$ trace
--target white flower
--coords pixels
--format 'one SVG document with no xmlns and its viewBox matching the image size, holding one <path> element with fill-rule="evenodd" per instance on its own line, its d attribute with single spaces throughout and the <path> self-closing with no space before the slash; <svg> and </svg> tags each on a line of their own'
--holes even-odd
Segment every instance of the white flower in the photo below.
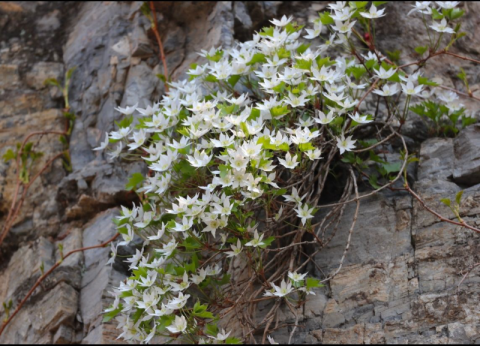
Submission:
<svg viewBox="0 0 480 346">
<path fill-rule="evenodd" d="M 302 274 L 298 274 L 295 270 L 295 272 L 288 272 L 288 277 L 292 280 L 296 282 L 303 280 L 307 274 L 307 273 Z"/>
<path fill-rule="evenodd" d="M 334 118 L 333 111 L 331 111 L 326 115 L 321 111 L 316 109 L 315 112 L 316 116 L 314 119 L 314 121 L 320 124 L 324 125 L 329 124 L 332 120 L 333 122 Z"/>
<path fill-rule="evenodd" d="M 434 21 L 432 25 L 429 26 L 434 30 L 438 32 L 444 33 L 444 32 L 452 34 L 456 32 L 451 28 L 447 26 L 447 23 L 445 18 L 443 18 L 440 23 Z"/>
<path fill-rule="evenodd" d="M 268 336 L 267 337 L 267 338 L 270 344 L 278 344 L 280 343 L 276 342 L 275 341 L 270 335 Z"/>
<path fill-rule="evenodd" d="M 94 150 L 103 150 L 108 146 L 109 142 L 109 138 L 108 133 L 106 133 L 104 141 L 100 143 L 100 146 L 93 149 Z"/>
<path fill-rule="evenodd" d="M 340 152 L 340 154 L 342 154 L 346 151 L 351 151 L 355 146 L 355 144 L 354 144 L 356 140 L 352 140 L 352 136 L 348 136 L 345 140 L 344 134 L 343 134 L 339 137 L 337 137 L 337 147 L 339 148 Z"/>
<path fill-rule="evenodd" d="M 427 15 L 431 14 L 431 8 L 429 7 L 431 3 L 431 1 L 417 1 L 416 0 L 415 5 L 411 6 L 413 7 L 413 9 L 409 11 L 407 15 L 409 15 L 417 11 L 423 14 L 427 14 Z"/>
<path fill-rule="evenodd" d="M 384 13 L 385 9 L 377 10 L 376 6 L 373 3 L 370 8 L 368 13 L 364 12 L 361 12 L 360 15 L 366 18 L 368 18 L 372 19 L 381 17 L 385 15 Z"/>
<path fill-rule="evenodd" d="M 239 238 L 238 240 L 237 238 L 237 242 L 236 246 L 232 244 L 231 247 L 232 251 L 225 252 L 227 253 L 227 257 L 231 257 L 236 256 L 241 253 L 242 249 L 243 251 L 242 245 Z"/>
<path fill-rule="evenodd" d="M 293 155 L 293 158 L 292 156 L 288 151 L 284 159 L 280 158 L 278 158 L 278 159 L 281 165 L 287 168 L 292 169 L 296 167 L 299 163 L 297 160 L 297 155 Z"/>
<path fill-rule="evenodd" d="M 276 291 L 272 294 L 278 297 L 283 297 L 287 295 L 293 291 L 294 290 L 291 283 L 290 282 L 286 283 L 285 280 L 282 280 L 280 287 L 275 285 L 276 284 L 272 283 L 271 284 L 275 290 Z"/>
<path fill-rule="evenodd" d="M 389 70 L 385 70 L 384 68 L 380 66 L 379 70 L 373 69 L 378 78 L 383 79 L 387 79 L 391 77 L 395 74 L 396 70 L 396 69 L 393 68 Z"/>
<path fill-rule="evenodd" d="M 143 145 L 146 139 L 146 134 L 144 130 L 142 129 L 134 133 L 133 136 L 130 138 L 133 139 L 134 143 L 132 143 L 128 144 L 129 150 L 133 150 L 138 148 Z"/>
<path fill-rule="evenodd" d="M 133 114 L 136 109 L 138 105 L 138 103 L 135 104 L 135 105 L 128 107 L 123 108 L 121 107 L 117 107 L 114 109 L 125 115 L 129 115 Z"/>
<path fill-rule="evenodd" d="M 254 235 L 254 239 L 253 239 L 245 244 L 245 246 L 248 246 L 257 247 L 265 244 L 262 241 L 264 234 L 259 235 L 257 231 L 258 230 L 255 230 Z"/>
<path fill-rule="evenodd" d="M 186 330 L 187 326 L 187 322 L 185 317 L 184 316 L 178 317 L 180 316 L 175 316 L 175 320 L 173 324 L 169 326 L 167 326 L 167 329 L 172 333 L 182 333 Z"/>
<path fill-rule="evenodd" d="M 372 92 L 381 96 L 391 96 L 395 94 L 399 91 L 396 84 L 389 85 L 385 84 L 382 89 L 382 90 L 377 89 L 372 91 Z"/>
<path fill-rule="evenodd" d="M 407 82 L 407 84 L 401 84 L 402 89 L 405 94 L 408 95 L 416 95 L 420 94 L 424 86 L 423 85 L 419 85 L 415 87 L 413 86 L 415 85 L 411 82 Z"/>
<path fill-rule="evenodd" d="M 461 3 L 459 2 L 461 1 L 435 1 L 436 4 L 445 9 L 450 9 L 454 8 Z"/>
<path fill-rule="evenodd" d="M 217 341 L 225 341 L 228 337 L 231 332 L 231 331 L 227 333 L 226 332 L 223 328 L 222 331 L 218 333 L 216 337 L 215 337 L 208 335 L 208 337 L 216 340 Z"/>
<path fill-rule="evenodd" d="M 285 26 L 294 18 L 291 16 L 287 18 L 286 15 L 283 15 L 280 21 L 276 19 L 275 19 L 269 21 L 276 26 L 281 27 Z"/>
<path fill-rule="evenodd" d="M 374 121 L 372 120 L 368 120 L 367 118 L 368 116 L 366 115 L 362 116 L 357 113 L 359 112 L 354 112 L 356 113 L 352 116 L 353 115 L 349 114 L 349 117 L 356 122 L 360 124 L 364 124 Z"/>
<path fill-rule="evenodd" d="M 194 167 L 202 167 L 207 166 L 207 165 L 211 160 L 213 156 L 213 154 L 209 156 L 205 151 L 199 152 L 201 151 L 196 150 L 193 156 L 189 155 L 187 155 L 188 159 L 186 160 Z"/>
<path fill-rule="evenodd" d="M 297 212 L 297 215 L 300 219 L 301 217 L 302 224 L 305 225 L 307 219 L 313 218 L 314 217 L 312 213 L 313 213 L 314 208 L 308 208 L 310 207 L 306 204 L 302 205 L 304 206 L 298 206 L 297 209 L 293 209 Z"/>
</svg>

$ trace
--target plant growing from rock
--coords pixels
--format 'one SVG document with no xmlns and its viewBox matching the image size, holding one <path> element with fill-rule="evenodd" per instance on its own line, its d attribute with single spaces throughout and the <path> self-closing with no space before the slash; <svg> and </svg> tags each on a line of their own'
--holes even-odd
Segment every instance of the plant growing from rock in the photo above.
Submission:
<svg viewBox="0 0 480 346">
<path fill-rule="evenodd" d="M 66 72 L 63 85 L 56 79 L 52 78 L 45 80 L 45 84 L 51 85 L 61 89 L 65 106 L 62 112 L 65 118 L 65 126 L 64 131 L 35 131 L 27 134 L 21 143 L 17 143 L 16 148 L 6 150 L 2 157 L 5 163 L 12 161 L 15 163 L 16 173 L 16 186 L 11 206 L 8 213 L 0 234 L 0 245 L 2 244 L 9 232 L 21 210 L 24 202 L 27 197 L 28 190 L 38 177 L 48 169 L 54 161 L 59 158 L 63 158 L 62 163 L 65 169 L 70 172 L 71 170 L 69 147 L 69 138 L 74 125 L 75 115 L 70 112 L 69 97 L 68 95 L 70 82 L 75 68 L 71 68 Z M 42 137 L 47 135 L 58 135 L 60 141 L 63 145 L 63 151 L 49 159 L 44 165 L 39 168 L 35 165 L 42 156 L 43 158 L 43 153 L 35 149 L 39 141 L 35 143 L 30 140 L 36 137 Z"/>
<path fill-rule="evenodd" d="M 326 228 L 335 227 L 347 203 L 357 203 L 343 256 L 337 270 L 323 281 L 329 280 L 339 272 L 350 245 L 361 199 L 390 187 L 404 175 L 404 188 L 413 193 L 406 180 L 406 165 L 416 159 L 409 157 L 405 142 L 399 133 L 411 110 L 421 114 L 421 107 L 432 107 L 441 111 L 452 121 L 452 131 L 456 132 L 457 121 L 472 122 L 465 114 L 457 95 L 475 98 L 469 88 L 467 95 L 432 82 L 418 71 L 429 59 L 446 54 L 470 60 L 447 51 L 462 35 L 458 21 L 463 14 L 457 2 L 417 2 L 411 13 L 421 13 L 431 44 L 415 49 L 420 56 L 428 55 L 415 62 L 399 65 L 383 55 L 375 46 L 375 19 L 384 16 L 383 2 L 373 2 L 370 6 L 365 2 L 338 2 L 319 15 L 308 30 L 284 15 L 246 42 L 237 44 L 231 49 L 212 48 L 201 52 L 207 64 L 191 66 L 189 80 L 169 83 L 171 88 L 160 102 L 141 108 L 136 105 L 117 109 L 126 116 L 105 138 L 98 150 L 111 146 L 110 159 L 140 159 L 149 167 L 148 175 L 134 174 L 127 185 L 141 196 L 141 204 L 122 208 L 122 214 L 115 221 L 123 240 L 119 245 L 129 244 L 137 234 L 144 240 L 144 247 L 128 260 L 133 275 L 114 291 L 115 301 L 106 311 L 105 321 L 117 317 L 124 340 L 149 343 L 156 336 L 196 343 L 237 343 L 251 340 L 253 331 L 263 330 L 263 343 L 271 331 L 275 315 L 283 303 L 297 318 L 290 334 L 290 342 L 298 324 L 297 307 L 322 284 L 320 280 L 308 275 L 306 268 L 312 259 L 330 240 L 325 235 Z M 320 204 L 328 174 L 340 165 L 346 181 L 337 203 Z M 378 148 L 396 136 L 404 143 L 400 161 L 390 162 L 378 156 Z M 274 305 L 261 321 L 251 318 L 252 305 L 271 299 Z M 359 195 L 357 180 L 365 175 L 375 190 Z M 376 162 L 382 182 L 365 172 L 368 162 Z M 367 110 L 364 101 L 372 99 L 377 94 L 377 110 Z M 330 208 L 325 217 L 319 220 L 314 217 L 321 208 Z M 379 101 L 386 103 L 387 115 L 378 111 Z M 451 37 L 444 49 L 439 50 L 443 36 Z M 411 102 L 428 98 L 423 105 L 413 106 Z M 399 52 L 390 52 L 390 58 L 399 61 Z M 311 45 L 308 40 L 322 40 L 321 46 Z M 413 73 L 407 73 L 405 67 L 419 66 Z M 370 129 L 374 130 L 375 136 L 363 136 Z M 316 248 L 306 254 L 306 244 Z M 237 330 L 232 330 L 229 321 L 235 321 Z M 426 17 L 433 18 L 429 26 Z"/>
<path fill-rule="evenodd" d="M 456 2 L 418 2 L 412 11 L 422 13 L 430 44 L 415 51 L 426 58 L 398 66 L 399 55 L 397 51 L 384 56 L 375 46 L 374 19 L 384 16 L 383 2 L 339 2 L 329 5 L 330 12 L 321 12 L 311 28 L 305 29 L 285 16 L 254 36 L 253 40 L 238 44 L 232 49 L 213 49 L 201 52 L 208 64 L 191 66 L 188 81 L 170 83 L 171 88 L 161 102 L 142 108 L 134 106 L 117 109 L 126 116 L 96 149 L 101 150 L 111 145 L 110 159 L 140 159 L 150 167 L 148 175 L 134 174 L 127 185 L 140 195 L 141 204 L 122 208 L 122 214 L 115 221 L 123 240 L 116 245 L 128 245 L 136 235 L 144 240 L 144 247 L 128 260 L 133 275 L 114 291 L 115 301 L 106 311 L 105 321 L 117 317 L 122 338 L 132 342 L 150 342 L 157 336 L 195 343 L 235 343 L 252 340 L 254 333 L 263 332 L 262 342 L 275 343 L 269 334 L 281 326 L 273 325 L 276 312 L 285 307 L 297 318 L 290 332 L 290 342 L 299 324 L 297 309 L 322 283 L 306 272 L 315 254 L 328 244 L 327 228 L 336 228 L 347 203 L 356 203 L 356 208 L 343 254 L 337 270 L 322 281 L 327 281 L 339 272 L 349 248 L 362 199 L 390 187 L 403 176 L 403 188 L 422 201 L 408 185 L 406 167 L 412 160 L 399 132 L 406 120 L 413 101 L 437 95 L 436 107 L 452 107 L 442 104 L 445 87 L 426 79 L 417 71 L 408 74 L 405 68 L 416 65 L 420 69 L 429 59 L 446 54 L 469 60 L 448 51 L 454 41 L 463 36 L 456 24 L 463 13 Z M 321 201 L 329 174 L 344 176 L 343 192 L 335 203 L 326 204 Z M 380 147 L 396 136 L 404 145 L 399 161 L 391 162 L 381 156 Z M 257 303 L 272 301 L 271 310 L 261 320 L 251 317 Z M 364 176 L 374 189 L 360 196 L 358 182 Z M 376 94 L 377 107 L 371 110 L 363 106 Z M 369 174 L 367 164 L 376 163 L 380 176 Z M 476 99 L 467 85 L 467 93 L 453 91 L 458 95 Z M 329 208 L 323 218 L 315 217 L 320 208 Z M 385 102 L 387 113 L 379 112 L 379 101 Z M 452 37 L 441 51 L 442 36 Z M 307 40 L 323 40 L 319 47 L 310 45 Z M 459 225 L 480 231 L 459 219 Z M 425 15 L 433 20 L 428 26 Z M 462 112 L 456 119 L 466 118 Z"/>
</svg>

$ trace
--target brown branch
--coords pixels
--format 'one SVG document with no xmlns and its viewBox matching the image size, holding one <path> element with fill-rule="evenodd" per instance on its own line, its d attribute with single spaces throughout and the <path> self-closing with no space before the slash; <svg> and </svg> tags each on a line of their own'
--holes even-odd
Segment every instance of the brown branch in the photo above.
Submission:
<svg viewBox="0 0 480 346">
<path fill-rule="evenodd" d="M 167 92 L 169 91 L 168 80 L 169 76 L 168 75 L 167 63 L 166 62 L 165 55 L 162 42 L 160 35 L 158 31 L 158 27 L 157 23 L 156 14 L 154 3 L 153 1 L 150 1 L 150 7 L 152 14 L 153 19 L 152 22 L 152 29 L 155 35 L 157 42 L 159 46 L 159 55 L 160 59 L 162 62 L 164 70 L 165 82 L 165 91 Z"/>
<path fill-rule="evenodd" d="M 30 181 L 30 182 L 24 185 L 21 197 L 17 205 L 17 200 L 20 186 L 21 184 L 19 176 L 20 172 L 18 168 L 17 177 L 17 184 L 15 193 L 14 198 L 12 201 L 12 205 L 10 209 L 6 220 L 4 225 L 2 229 L 2 233 L 0 237 L 0 247 L 10 230 L 22 207 L 26 197 L 28 190 L 33 183 L 56 159 L 64 155 L 63 152 L 56 155 L 48 161 L 45 164 L 40 171 L 36 173 L 34 177 Z"/>
<path fill-rule="evenodd" d="M 2 334 L 6 327 L 11 321 L 19 311 L 33 293 L 38 286 L 43 282 L 45 278 L 49 276 L 55 269 L 61 265 L 64 260 L 70 256 L 75 253 L 97 248 L 103 247 L 107 245 L 116 239 L 120 235 L 118 233 L 111 238 L 105 242 L 98 245 L 76 249 L 69 252 L 63 257 L 63 259 L 58 262 L 53 266 L 38 279 L 34 285 L 20 303 L 12 314 L 7 320 L 3 322 L 2 326 L 0 329 L 0 335 Z"/>
<path fill-rule="evenodd" d="M 474 227 L 469 225 L 462 220 L 461 222 L 454 221 L 449 219 L 434 211 L 434 210 L 427 206 L 420 196 L 413 191 L 408 184 L 406 181 L 404 186 L 407 191 L 416 199 L 419 201 L 419 202 L 423 207 L 425 209 L 434 215 L 442 221 L 467 228 L 474 231 L 475 232 L 480 233 L 480 229 Z"/>
</svg>

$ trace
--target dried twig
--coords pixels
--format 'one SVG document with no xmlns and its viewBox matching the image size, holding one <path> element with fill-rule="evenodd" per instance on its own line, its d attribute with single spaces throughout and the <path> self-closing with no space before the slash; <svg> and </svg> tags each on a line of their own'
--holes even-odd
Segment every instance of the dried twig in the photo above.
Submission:
<svg viewBox="0 0 480 346">
<path fill-rule="evenodd" d="M 20 310 L 29 298 L 34 292 L 37 287 L 58 267 L 62 264 L 64 260 L 75 253 L 97 248 L 103 247 L 107 245 L 116 239 L 119 235 L 119 232 L 111 238 L 105 242 L 98 245 L 76 249 L 71 251 L 64 255 L 62 260 L 59 261 L 40 277 L 26 295 L 6 321 L 4 321 L 0 329 L 0 335 L 2 334 L 6 327 Z"/>
</svg>

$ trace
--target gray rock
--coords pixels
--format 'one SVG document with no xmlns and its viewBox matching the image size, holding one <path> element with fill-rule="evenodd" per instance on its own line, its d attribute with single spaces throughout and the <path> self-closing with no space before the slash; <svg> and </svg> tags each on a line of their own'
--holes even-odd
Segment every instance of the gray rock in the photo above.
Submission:
<svg viewBox="0 0 480 346">
<path fill-rule="evenodd" d="M 454 152 L 455 156 L 453 178 L 455 182 L 471 186 L 480 183 L 480 124 L 472 125 L 461 131 L 454 141 Z"/>
<path fill-rule="evenodd" d="M 420 161 L 418 167 L 418 180 L 430 179 L 434 178 L 446 180 L 452 177 L 454 165 L 454 160 L 453 139 L 449 138 L 431 138 L 422 143 L 420 154 Z"/>
</svg>

